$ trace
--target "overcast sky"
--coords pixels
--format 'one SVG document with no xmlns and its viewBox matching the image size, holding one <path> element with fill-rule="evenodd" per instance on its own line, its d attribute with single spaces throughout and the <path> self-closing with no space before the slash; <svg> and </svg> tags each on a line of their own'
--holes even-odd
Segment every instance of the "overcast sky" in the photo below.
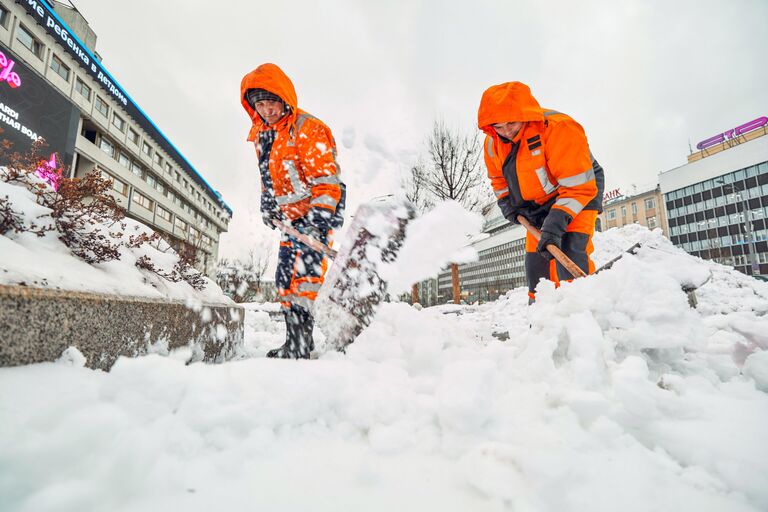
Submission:
<svg viewBox="0 0 768 512">
<path fill-rule="evenodd" d="M 98 35 L 97 48 L 107 69 L 207 180 L 219 191 L 235 212 L 230 235 L 223 235 L 223 255 L 234 255 L 272 236 L 257 219 L 259 183 L 253 146 L 244 142 L 250 122 L 239 103 L 239 84 L 243 75 L 263 62 L 275 62 L 293 79 L 301 107 L 325 121 L 336 134 L 344 176 L 355 204 L 390 191 L 398 184 L 398 175 L 416 159 L 435 117 L 469 132 L 475 130 L 480 94 L 490 85 L 513 80 L 525 81 L 543 106 L 568 113 L 584 126 L 594 155 L 606 170 L 606 190 L 655 183 L 659 172 L 684 164 L 691 144 L 768 113 L 768 0 L 488 1 L 266 1 L 133 0 L 129 2 L 73 0 Z"/>
</svg>

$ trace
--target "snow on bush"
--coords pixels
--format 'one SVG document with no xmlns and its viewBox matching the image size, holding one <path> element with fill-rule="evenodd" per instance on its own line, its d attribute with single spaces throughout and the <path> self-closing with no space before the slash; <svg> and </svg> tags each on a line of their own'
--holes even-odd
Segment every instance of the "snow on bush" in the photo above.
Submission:
<svg viewBox="0 0 768 512">
<path fill-rule="evenodd" d="M 216 284 L 201 274 L 175 252 L 165 240 L 144 224 L 125 217 L 124 212 L 109 193 L 112 182 L 95 171 L 81 178 L 61 178 L 61 168 L 36 173 L 33 153 L 21 156 L 13 154 L 9 166 L 0 169 L 0 249 L 3 256 L 0 265 L 0 283 L 131 295 L 176 298 L 192 297 L 205 301 L 229 302 Z"/>
</svg>

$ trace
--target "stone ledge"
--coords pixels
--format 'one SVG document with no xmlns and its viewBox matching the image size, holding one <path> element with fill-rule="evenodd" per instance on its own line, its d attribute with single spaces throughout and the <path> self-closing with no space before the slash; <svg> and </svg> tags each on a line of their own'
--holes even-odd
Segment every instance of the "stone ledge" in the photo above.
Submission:
<svg viewBox="0 0 768 512">
<path fill-rule="evenodd" d="M 0 285 L 0 367 L 55 361 L 67 347 L 74 346 L 88 359 L 86 364 L 89 368 L 108 370 L 120 356 L 134 357 L 147 353 L 151 346 L 172 349 L 191 346 L 193 350 L 193 359 L 208 362 L 221 362 L 232 358 L 243 341 L 245 312 L 242 307 L 231 304 L 203 304 L 191 307 L 184 301 L 15 286 Z"/>
</svg>

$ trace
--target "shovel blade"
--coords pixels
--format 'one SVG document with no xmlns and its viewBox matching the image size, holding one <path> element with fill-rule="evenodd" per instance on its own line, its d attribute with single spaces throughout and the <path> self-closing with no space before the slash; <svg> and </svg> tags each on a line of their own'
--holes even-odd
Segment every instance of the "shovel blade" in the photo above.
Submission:
<svg viewBox="0 0 768 512">
<path fill-rule="evenodd" d="M 405 227 L 415 214 L 413 207 L 407 202 L 394 200 L 382 200 L 361 205 L 356 212 L 345 241 L 326 276 L 325 281 L 316 301 L 314 316 L 317 325 L 325 335 L 325 350 L 342 350 L 355 339 L 372 320 L 380 304 L 386 298 L 387 284 L 378 273 L 381 266 L 394 261 L 405 237 Z"/>
</svg>

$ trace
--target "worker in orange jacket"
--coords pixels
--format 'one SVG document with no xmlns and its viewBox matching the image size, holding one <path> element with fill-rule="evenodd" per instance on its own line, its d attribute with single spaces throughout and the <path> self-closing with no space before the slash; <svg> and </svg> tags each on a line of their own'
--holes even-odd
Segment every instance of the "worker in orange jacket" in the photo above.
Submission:
<svg viewBox="0 0 768 512">
<path fill-rule="evenodd" d="M 318 119 L 298 108 L 296 92 L 292 82 L 278 66 L 267 62 L 247 74 L 241 82 L 240 99 L 253 124 L 247 139 L 255 144 L 262 184 L 261 201 L 262 220 L 270 229 L 275 229 L 275 221 L 288 224 L 302 233 L 328 245 L 331 230 L 342 226 L 346 192 L 336 160 L 336 144 L 330 129 Z M 312 333 L 314 322 L 312 312 L 315 299 L 324 279 L 327 263 L 323 254 L 313 250 L 290 236 L 283 233 L 280 244 L 275 282 L 286 321 L 286 340 L 283 346 L 268 352 L 267 357 L 288 358 L 308 358 L 314 347 Z"/>
<path fill-rule="evenodd" d="M 581 125 L 567 115 L 553 110 L 543 109 L 532 95 L 528 86 L 519 82 L 508 82 L 488 88 L 483 94 L 478 113 L 478 126 L 485 134 L 484 156 L 489 178 L 500 208 L 505 218 L 516 224 L 520 214 L 542 231 L 538 243 L 531 233 L 527 233 L 525 264 L 529 293 L 529 302 L 535 301 L 535 289 L 540 279 L 547 278 L 557 282 L 571 277 L 567 270 L 553 259 L 546 247 L 551 244 L 559 248 L 586 273 L 594 273 L 594 265 L 590 258 L 593 249 L 592 238 L 598 213 L 602 210 L 602 197 L 604 186 L 604 171 L 591 154 L 585 133 Z"/>
</svg>

